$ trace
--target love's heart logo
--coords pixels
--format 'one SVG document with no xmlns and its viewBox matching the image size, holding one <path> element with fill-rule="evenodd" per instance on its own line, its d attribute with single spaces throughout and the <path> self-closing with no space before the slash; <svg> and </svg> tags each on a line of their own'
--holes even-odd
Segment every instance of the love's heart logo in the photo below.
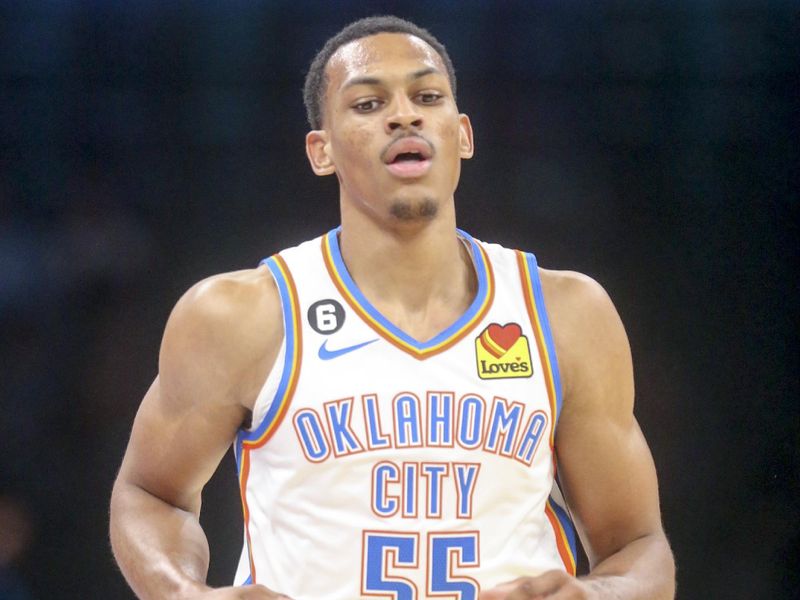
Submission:
<svg viewBox="0 0 800 600">
<path fill-rule="evenodd" d="M 480 336 L 480 343 L 493 357 L 498 358 L 505 354 L 515 343 L 519 339 L 522 334 L 521 327 L 515 323 L 509 323 L 503 326 L 496 323 L 491 323 Z"/>
<path fill-rule="evenodd" d="M 527 337 L 523 335 L 521 325 L 512 322 L 504 325 L 496 323 L 491 323 L 475 338 L 476 360 L 477 371 L 479 378 L 486 380 L 520 378 L 529 378 L 533 376 L 533 366 Z"/>
</svg>

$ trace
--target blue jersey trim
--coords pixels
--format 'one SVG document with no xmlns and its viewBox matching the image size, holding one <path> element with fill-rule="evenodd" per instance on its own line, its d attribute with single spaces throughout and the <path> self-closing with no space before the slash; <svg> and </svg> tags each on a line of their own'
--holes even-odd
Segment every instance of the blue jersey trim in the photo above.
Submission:
<svg viewBox="0 0 800 600">
<path fill-rule="evenodd" d="M 281 401 L 285 395 L 288 387 L 296 352 L 296 333 L 294 329 L 294 311 L 287 281 L 273 256 L 260 262 L 269 268 L 277 285 L 282 307 L 284 330 L 285 350 L 283 368 L 279 384 L 269 409 L 257 428 L 249 431 L 243 430 L 238 431 L 235 452 L 237 465 L 237 469 L 240 473 L 240 463 L 242 452 L 242 444 L 246 441 L 251 441 L 259 438 L 276 418 L 281 408 Z"/>
<path fill-rule="evenodd" d="M 342 258 L 337 236 L 342 228 L 338 226 L 327 234 L 332 257 L 336 271 L 351 296 L 379 325 L 392 334 L 417 350 L 422 351 L 440 345 L 459 333 L 461 329 L 475 317 L 484 304 L 489 291 L 487 266 L 476 241 L 468 234 L 461 230 L 457 230 L 458 235 L 469 243 L 470 250 L 478 282 L 478 288 L 475 298 L 465 313 L 456 321 L 433 338 L 425 342 L 421 342 L 410 336 L 388 320 L 371 304 L 361 292 L 350 275 Z"/>
<path fill-rule="evenodd" d="M 548 354 L 551 368 L 551 373 L 556 394 L 556 413 L 555 418 L 557 423 L 562 407 L 562 389 L 557 357 L 546 308 L 538 272 L 538 265 L 535 256 L 530 253 L 525 253 L 527 263 L 538 316 Z"/>
<path fill-rule="evenodd" d="M 548 502 L 564 530 L 565 531 L 572 555 L 577 565 L 578 556 L 577 551 L 577 541 L 575 528 L 573 522 L 564 508 L 550 495 Z"/>
</svg>

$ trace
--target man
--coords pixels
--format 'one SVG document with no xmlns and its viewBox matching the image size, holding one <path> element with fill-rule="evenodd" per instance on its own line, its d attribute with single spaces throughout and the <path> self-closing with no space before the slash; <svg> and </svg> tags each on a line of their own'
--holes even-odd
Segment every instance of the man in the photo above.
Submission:
<svg viewBox="0 0 800 600">
<path fill-rule="evenodd" d="M 305 94 L 312 130 L 306 137 L 307 156 L 316 175 L 336 174 L 340 185 L 341 228 L 266 260 L 258 269 L 215 276 L 194 286 L 177 304 L 167 324 L 160 355 L 159 374 L 142 402 L 111 501 L 111 538 L 115 555 L 130 585 L 142 598 L 292 598 L 299 600 L 433 597 L 487 600 L 549 598 L 672 598 L 675 566 L 661 526 L 654 465 L 632 413 L 633 381 L 628 343 L 615 309 L 600 286 L 580 274 L 539 270 L 532 255 L 479 242 L 456 228 L 453 196 L 462 161 L 474 153 L 470 119 L 456 110 L 454 73 L 446 51 L 429 33 L 399 19 L 384 16 L 354 23 L 328 42 L 310 68 Z M 232 442 L 235 446 L 245 524 L 244 548 L 234 587 L 212 590 L 204 582 L 209 559 L 206 539 L 198 521 L 202 490 Z M 593 567 L 587 577 L 576 578 L 574 541 L 565 497 Z M 556 464 L 564 495 L 554 484 Z"/>
</svg>

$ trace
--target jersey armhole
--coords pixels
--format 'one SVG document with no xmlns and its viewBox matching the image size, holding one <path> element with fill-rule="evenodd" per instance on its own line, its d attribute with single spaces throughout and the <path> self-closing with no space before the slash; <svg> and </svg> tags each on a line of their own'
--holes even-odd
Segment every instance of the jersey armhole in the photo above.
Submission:
<svg viewBox="0 0 800 600">
<path fill-rule="evenodd" d="M 545 375 L 545 380 L 553 414 L 553 424 L 550 441 L 553 452 L 553 465 L 554 477 L 552 490 L 545 507 L 545 513 L 552 526 L 557 550 L 566 571 L 574 576 L 577 571 L 577 538 L 569 507 L 559 487 L 555 449 L 555 432 L 563 401 L 561 380 L 555 348 L 543 294 L 537 261 L 533 254 L 516 251 L 527 311 L 531 322 Z"/>
<path fill-rule="evenodd" d="M 238 466 L 241 459 L 243 447 L 254 448 L 265 444 L 277 428 L 286 413 L 294 392 L 300 371 L 302 351 L 302 338 L 298 297 L 293 279 L 283 258 L 279 255 L 275 255 L 261 262 L 267 266 L 274 279 L 278 289 L 282 309 L 284 332 L 283 340 L 276 360 L 261 389 L 253 407 L 253 418 L 249 428 L 240 430 L 237 436 L 235 449 Z"/>
<path fill-rule="evenodd" d="M 533 254 L 517 251 L 517 258 L 527 310 L 536 339 L 545 372 L 548 395 L 553 406 L 553 432 L 561 411 L 563 398 L 561 381 L 556 352 L 545 304 L 536 258 Z"/>
</svg>

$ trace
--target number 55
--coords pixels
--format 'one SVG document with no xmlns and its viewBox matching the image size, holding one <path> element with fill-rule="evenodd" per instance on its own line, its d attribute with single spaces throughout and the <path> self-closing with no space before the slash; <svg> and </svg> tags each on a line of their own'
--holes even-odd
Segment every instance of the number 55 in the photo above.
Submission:
<svg viewBox="0 0 800 600">
<path fill-rule="evenodd" d="M 413 580 L 393 573 L 405 569 L 419 570 L 419 533 L 364 531 L 363 540 L 362 595 L 389 598 L 395 600 L 417 600 L 419 592 Z M 426 597 L 449 598 L 457 600 L 477 600 L 480 587 L 477 581 L 471 577 L 454 575 L 454 569 L 475 568 L 479 566 L 479 532 L 431 532 L 427 534 Z"/>
</svg>

